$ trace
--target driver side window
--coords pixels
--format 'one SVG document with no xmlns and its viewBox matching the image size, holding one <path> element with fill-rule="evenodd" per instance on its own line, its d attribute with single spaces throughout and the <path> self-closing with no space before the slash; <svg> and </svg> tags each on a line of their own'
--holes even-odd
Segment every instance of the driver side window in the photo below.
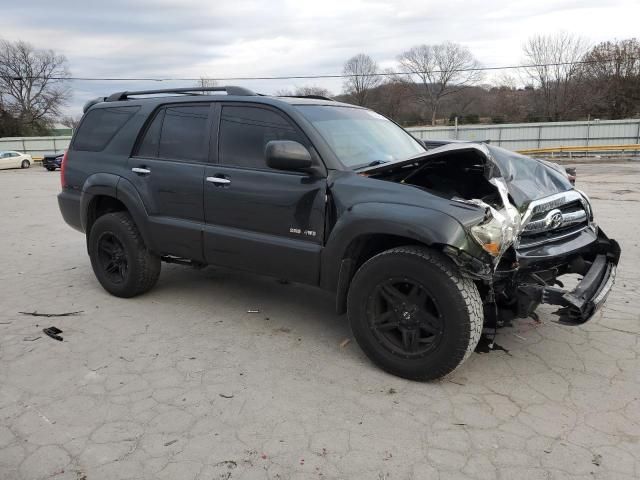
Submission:
<svg viewBox="0 0 640 480">
<path fill-rule="evenodd" d="M 289 140 L 298 142 L 304 145 L 308 143 L 287 118 L 273 111 L 264 108 L 241 106 L 224 106 L 221 114 L 219 141 L 219 160 L 221 164 L 264 170 L 268 169 L 265 160 L 265 147 L 268 142 L 274 140 Z"/>
</svg>

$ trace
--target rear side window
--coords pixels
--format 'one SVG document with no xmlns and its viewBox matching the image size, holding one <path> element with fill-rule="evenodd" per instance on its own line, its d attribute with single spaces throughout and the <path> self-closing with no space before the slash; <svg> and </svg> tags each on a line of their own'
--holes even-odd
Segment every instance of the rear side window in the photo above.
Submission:
<svg viewBox="0 0 640 480">
<path fill-rule="evenodd" d="M 139 109 L 139 106 L 131 106 L 129 107 L 120 107 L 100 108 L 89 111 L 80 126 L 75 138 L 73 145 L 73 150 L 88 151 L 102 151 L 116 134 Z"/>
<path fill-rule="evenodd" d="M 208 133 L 209 129 L 208 118 L 210 108 L 208 104 L 195 106 L 194 105 L 167 107 L 162 109 L 158 112 L 149 126 L 139 146 L 137 154 L 139 156 L 189 161 L 206 161 L 208 157 Z"/>
<path fill-rule="evenodd" d="M 220 163 L 250 168 L 267 169 L 264 153 L 266 144 L 272 140 L 290 140 L 305 144 L 307 143 L 302 136 L 290 122 L 283 116 L 270 110 L 254 107 L 224 106 L 222 112 L 219 139 L 219 149 Z"/>
</svg>

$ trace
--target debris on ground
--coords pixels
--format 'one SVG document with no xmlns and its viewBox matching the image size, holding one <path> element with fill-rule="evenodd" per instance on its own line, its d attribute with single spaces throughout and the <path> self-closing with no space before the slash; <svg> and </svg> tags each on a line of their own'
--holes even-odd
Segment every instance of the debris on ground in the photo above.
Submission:
<svg viewBox="0 0 640 480">
<path fill-rule="evenodd" d="M 0 322 L 0 325 L 8 325 L 12 323 L 13 322 L 10 321 L 6 322 Z"/>
<path fill-rule="evenodd" d="M 387 394 L 392 395 L 397 393 L 397 392 L 394 388 L 390 388 L 387 390 Z"/>
<path fill-rule="evenodd" d="M 477 345 L 475 349 L 475 353 L 488 353 L 494 351 L 504 351 L 507 355 L 511 355 L 509 350 L 495 343 L 494 339 L 487 336 L 483 334 L 480 338 L 480 340 Z"/>
<path fill-rule="evenodd" d="M 169 446 L 177 442 L 179 440 L 175 439 L 170 441 L 169 441 L 165 443 L 164 444 L 165 447 Z"/>
<path fill-rule="evenodd" d="M 260 313 L 260 311 L 256 309 L 251 309 L 253 310 L 247 310 L 247 313 Z"/>
<path fill-rule="evenodd" d="M 232 394 L 228 395 L 220 393 L 219 396 L 226 399 L 230 399 L 234 397 L 234 395 Z"/>
<path fill-rule="evenodd" d="M 460 377 L 462 378 L 456 378 L 448 379 L 449 382 L 454 384 L 462 386 L 466 386 L 466 382 L 469 380 L 465 377 Z"/>
<path fill-rule="evenodd" d="M 41 336 L 37 336 L 33 335 L 35 336 L 27 336 L 22 339 L 25 341 L 30 341 L 28 342 L 34 341 L 40 338 L 41 338 Z"/>
<path fill-rule="evenodd" d="M 602 461 L 602 455 L 598 454 L 594 454 L 592 459 L 592 463 L 597 466 L 600 466 Z"/>
<path fill-rule="evenodd" d="M 63 336 L 62 338 L 59 334 L 63 332 L 63 331 L 54 326 L 50 326 L 52 327 L 45 328 L 43 329 L 43 333 L 52 338 L 59 341 L 63 341 Z"/>
<path fill-rule="evenodd" d="M 54 317 L 62 317 L 79 315 L 80 314 L 84 312 L 82 311 L 69 312 L 59 313 L 40 313 L 36 311 L 32 312 L 17 312 L 24 315 L 28 315 L 38 317 L 45 317 L 49 318 Z"/>
<path fill-rule="evenodd" d="M 345 338 L 341 343 L 340 341 L 339 347 L 342 348 L 346 347 L 351 341 L 351 339 L 349 338 Z"/>
</svg>

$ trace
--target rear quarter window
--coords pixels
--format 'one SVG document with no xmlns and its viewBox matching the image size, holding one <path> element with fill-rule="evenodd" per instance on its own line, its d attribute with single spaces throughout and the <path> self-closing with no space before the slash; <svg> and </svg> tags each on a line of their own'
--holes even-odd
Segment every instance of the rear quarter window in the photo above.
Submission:
<svg viewBox="0 0 640 480">
<path fill-rule="evenodd" d="M 86 151 L 100 151 L 104 149 L 118 132 L 139 109 L 139 106 L 131 106 L 129 107 L 114 107 L 94 109 L 88 112 L 80 126 L 73 143 L 73 150 Z"/>
</svg>

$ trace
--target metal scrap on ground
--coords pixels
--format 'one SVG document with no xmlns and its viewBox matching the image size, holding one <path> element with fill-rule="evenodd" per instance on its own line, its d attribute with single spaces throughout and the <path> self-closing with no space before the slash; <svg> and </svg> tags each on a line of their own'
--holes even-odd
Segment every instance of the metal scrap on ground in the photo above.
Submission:
<svg viewBox="0 0 640 480">
<path fill-rule="evenodd" d="M 85 312 L 83 311 L 79 311 L 59 313 L 40 313 L 36 311 L 32 312 L 22 312 L 21 310 L 20 314 L 33 316 L 38 317 L 45 317 L 49 318 L 54 317 L 62 317 L 79 315 L 79 314 Z"/>
</svg>

